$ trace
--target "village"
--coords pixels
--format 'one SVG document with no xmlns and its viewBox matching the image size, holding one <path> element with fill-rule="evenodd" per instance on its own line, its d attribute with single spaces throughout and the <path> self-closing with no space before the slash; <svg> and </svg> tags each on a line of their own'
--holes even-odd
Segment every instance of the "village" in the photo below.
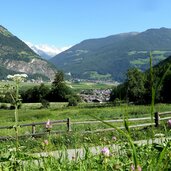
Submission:
<svg viewBox="0 0 171 171">
<path fill-rule="evenodd" d="M 109 101 L 110 97 L 111 89 L 107 89 L 103 90 L 99 89 L 94 89 L 96 90 L 82 90 L 80 94 L 80 96 L 82 100 L 82 101 L 87 102 L 97 102 L 101 103 L 104 102 Z"/>
</svg>

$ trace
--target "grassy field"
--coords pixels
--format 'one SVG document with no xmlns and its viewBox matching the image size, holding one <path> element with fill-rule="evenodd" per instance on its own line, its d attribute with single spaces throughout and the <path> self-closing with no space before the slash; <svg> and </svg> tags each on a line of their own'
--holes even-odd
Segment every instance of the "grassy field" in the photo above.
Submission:
<svg viewBox="0 0 171 171">
<path fill-rule="evenodd" d="M 113 87 L 114 85 L 115 87 L 115 83 L 111 83 L 97 82 L 98 83 L 94 82 L 72 82 L 66 81 L 66 85 L 67 85 L 76 92 L 80 92 L 81 90 L 98 89 L 109 89 Z M 23 82 L 22 84 L 21 82 L 20 89 L 22 90 L 26 90 L 33 87 L 34 86 L 38 86 L 42 83 L 25 82 Z M 13 82 L 11 81 L 0 81 L 0 87 L 2 87 L 7 84 L 13 84 Z M 47 86 L 51 86 L 51 83 L 49 82 L 45 82 L 43 83 Z"/>
<path fill-rule="evenodd" d="M 78 106 L 74 107 L 69 107 L 68 108 L 67 103 L 50 103 L 50 108 L 46 109 L 42 109 L 40 103 L 29 103 L 25 104 L 21 104 L 23 105 L 19 111 L 19 119 L 20 123 L 36 122 L 45 121 L 48 119 L 53 120 L 65 119 L 69 117 L 72 121 L 79 121 L 92 120 L 92 114 L 100 119 L 107 120 L 113 119 L 122 118 L 124 115 L 130 117 L 128 118 L 135 117 L 150 116 L 150 106 L 142 106 L 134 105 L 126 106 L 128 105 L 114 106 L 109 103 L 80 103 Z M 1 125 L 8 125 L 13 124 L 14 118 L 14 110 L 1 109 L 0 112 L 0 121 Z M 160 112 L 165 111 L 171 111 L 171 105 L 169 104 L 158 104 L 155 106 L 155 110 Z"/>
<path fill-rule="evenodd" d="M 119 106 L 113 106 L 110 104 L 105 103 L 103 104 L 97 103 L 95 104 L 81 103 L 76 107 L 67 107 L 67 103 L 51 103 L 50 108 L 48 109 L 41 109 L 41 103 L 36 103 L 34 104 L 23 104 L 19 112 L 19 124 L 33 123 L 40 122 L 46 122 L 49 118 L 52 122 L 52 120 L 62 120 L 70 118 L 71 122 L 72 123 L 80 121 L 86 121 L 95 120 L 94 116 L 103 120 L 110 120 L 126 118 L 150 117 L 150 106 L 135 106 L 133 105 L 129 106 L 125 105 Z M 79 134 L 79 132 L 87 131 L 91 131 L 102 128 L 108 128 L 110 127 L 102 123 L 96 124 L 85 124 L 77 125 L 71 124 L 72 134 Z M 14 125 L 14 110 L 4 110 L 0 109 L 0 126 L 10 126 Z M 155 110 L 160 112 L 165 111 L 171 111 L 171 105 L 165 104 L 159 104 L 155 106 Z M 15 135 L 14 129 L 5 129 L 0 131 L 0 136 L 8 136 Z M 20 134 L 27 134 L 31 133 L 31 127 L 25 127 L 20 129 Z M 62 125 L 53 126 L 53 130 L 63 130 L 67 132 L 66 124 Z M 44 126 L 37 126 L 36 129 L 39 133 L 44 130 Z M 129 125 L 144 123 L 143 121 L 137 121 L 135 122 L 130 122 Z M 114 126 L 123 126 L 122 122 L 118 123 L 115 123 Z M 134 136 L 135 139 L 140 139 L 143 137 L 138 137 Z M 82 143 L 80 142 L 76 144 L 79 146 Z M 112 133 L 106 133 L 107 135 Z M 98 142 L 93 143 L 99 143 Z"/>
<path fill-rule="evenodd" d="M 100 83 L 86 82 L 75 83 L 67 82 L 67 85 L 73 89 L 74 91 L 79 92 L 82 90 L 95 89 L 111 89 L 114 85 L 115 87 L 115 83 Z"/>
<path fill-rule="evenodd" d="M 164 136 L 170 136 L 170 130 L 164 122 L 157 128 L 148 127 L 137 129 L 131 129 L 129 133 L 126 129 L 122 132 L 114 131 L 90 133 L 82 133 L 82 131 L 90 131 L 102 128 L 107 128 L 111 127 L 102 123 L 96 124 L 71 125 L 72 131 L 67 133 L 66 129 L 66 125 L 57 127 L 55 126 L 51 128 L 59 130 L 65 129 L 65 133 L 54 134 L 50 134 L 35 138 L 36 137 L 19 138 L 19 150 L 14 149 L 16 143 L 15 138 L 4 141 L 0 141 L 0 170 L 41 170 L 59 170 L 63 171 L 68 170 L 79 170 L 83 171 L 92 170 L 104 170 L 108 171 L 117 170 L 130 170 L 136 167 L 142 168 L 144 170 L 154 170 L 162 168 L 170 168 L 171 164 L 169 155 L 167 155 L 171 149 L 168 142 L 157 146 L 149 144 L 142 146 L 132 146 L 131 144 L 132 140 L 150 139 L 152 134 L 161 133 L 166 135 Z M 50 108 L 48 109 L 42 109 L 41 104 L 37 103 L 38 104 L 23 104 L 19 112 L 19 124 L 37 122 L 47 121 L 48 119 L 53 120 L 58 120 L 70 118 L 72 122 L 90 120 L 94 120 L 94 116 L 100 119 L 106 120 L 126 117 L 130 118 L 137 117 L 150 116 L 150 106 L 133 106 L 135 105 L 128 106 L 124 104 L 120 106 L 113 106 L 110 104 L 101 104 L 99 103 L 95 104 L 82 103 L 75 107 L 67 107 L 67 103 L 51 103 Z M 14 110 L 0 110 L 0 125 L 14 125 Z M 72 160 L 68 160 L 65 150 L 69 148 L 83 148 L 85 152 L 82 157 L 74 156 Z M 155 111 L 171 111 L 171 104 L 157 104 L 155 107 Z M 93 154 L 89 151 L 89 147 L 94 146 L 100 146 L 105 148 L 98 154 Z M 0 131 L 0 136 L 15 136 L 15 132 L 13 128 L 8 130 Z M 27 128 L 19 128 L 19 134 L 27 134 L 31 131 L 31 127 Z M 37 157 L 31 154 L 36 152 L 46 152 L 47 156 L 45 157 L 41 156 Z M 60 150 L 59 158 L 57 159 L 52 156 L 50 151 L 55 151 Z M 37 131 L 42 131 L 46 126 L 36 128 Z M 117 151 L 112 145 L 115 144 L 120 147 Z M 106 153 L 104 149 L 110 150 Z M 43 143 L 47 140 L 48 144 Z M 120 126 L 116 124 L 113 126 Z"/>
</svg>

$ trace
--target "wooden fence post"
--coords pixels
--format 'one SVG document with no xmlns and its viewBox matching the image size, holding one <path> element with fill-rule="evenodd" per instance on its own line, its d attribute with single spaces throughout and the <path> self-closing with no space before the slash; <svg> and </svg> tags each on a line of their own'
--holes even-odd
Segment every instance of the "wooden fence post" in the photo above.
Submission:
<svg viewBox="0 0 171 171">
<path fill-rule="evenodd" d="M 158 127 L 160 123 L 160 119 L 159 114 L 158 112 L 155 112 L 155 120 L 154 118 L 155 122 L 155 127 Z"/>
<path fill-rule="evenodd" d="M 36 130 L 36 128 L 34 124 L 32 126 L 32 134 L 35 134 Z"/>
<path fill-rule="evenodd" d="M 71 127 L 70 118 L 67 118 L 67 131 L 70 132 L 71 131 Z"/>
</svg>

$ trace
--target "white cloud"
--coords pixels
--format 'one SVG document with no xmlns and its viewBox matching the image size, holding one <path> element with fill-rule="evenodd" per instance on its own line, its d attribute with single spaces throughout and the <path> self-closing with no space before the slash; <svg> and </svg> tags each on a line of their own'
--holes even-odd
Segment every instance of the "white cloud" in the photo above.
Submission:
<svg viewBox="0 0 171 171">
<path fill-rule="evenodd" d="M 51 57 L 52 57 L 70 48 L 72 46 L 62 47 L 60 48 L 53 45 L 41 44 L 35 45 L 30 42 L 25 42 L 31 49 L 41 56 L 43 52 L 45 54 L 46 54 Z"/>
</svg>

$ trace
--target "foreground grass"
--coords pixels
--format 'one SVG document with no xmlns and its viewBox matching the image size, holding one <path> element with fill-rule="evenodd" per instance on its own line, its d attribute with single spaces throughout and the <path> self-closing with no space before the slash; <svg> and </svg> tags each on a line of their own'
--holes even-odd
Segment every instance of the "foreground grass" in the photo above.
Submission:
<svg viewBox="0 0 171 171">
<path fill-rule="evenodd" d="M 103 170 L 106 171 L 110 171 L 117 170 L 122 171 L 139 170 L 137 171 L 146 170 L 152 171 L 169 170 L 171 167 L 171 157 L 170 153 L 171 147 L 171 142 L 167 140 L 160 144 L 156 144 L 154 143 L 150 144 L 148 143 L 141 146 L 135 145 L 137 164 L 137 170 L 135 165 L 133 157 L 133 153 L 132 148 L 126 139 L 124 141 L 119 138 L 112 139 L 106 144 L 101 144 L 101 148 L 93 153 L 90 149 L 88 145 L 84 144 L 83 149 L 83 154 L 77 153 L 70 158 L 66 150 L 68 148 L 64 145 L 61 145 L 59 152 L 53 153 L 47 151 L 54 151 L 51 147 L 51 142 L 43 148 L 44 153 L 39 154 L 33 154 L 29 151 L 26 151 L 22 145 L 18 151 L 13 148 L 7 146 L 0 151 L 0 170 L 24 170 L 28 171 L 33 170 L 37 170 L 68 171 L 72 170 L 74 171 L 78 170 L 85 171 L 90 170 L 99 171 Z M 104 148 L 108 150 L 108 152 L 104 152 Z M 115 148 L 118 146 L 120 148 Z M 67 139 L 67 137 L 64 138 Z"/>
<path fill-rule="evenodd" d="M 72 125 L 72 132 L 67 132 L 63 134 L 47 135 L 35 138 L 33 137 L 24 138 L 19 140 L 20 148 L 16 151 L 15 144 L 15 139 L 10 139 L 7 141 L 0 141 L 0 170 L 45 170 L 59 171 L 72 170 L 79 170 L 83 171 L 92 170 L 103 171 L 118 170 L 137 170 L 134 168 L 145 170 L 169 170 L 171 167 L 171 154 L 170 156 L 171 145 L 170 141 L 166 141 L 161 144 L 145 144 L 142 146 L 135 145 L 134 151 L 126 136 L 120 132 L 116 131 L 89 133 L 81 133 L 86 130 L 89 131 L 99 128 L 111 127 L 102 123 L 97 125 L 92 124 L 78 125 L 78 127 Z M 23 104 L 21 109 L 19 111 L 19 123 L 27 123 L 47 121 L 47 119 L 54 120 L 65 119 L 69 117 L 73 122 L 77 121 L 94 120 L 94 116 L 100 120 L 104 120 L 128 117 L 128 118 L 135 117 L 150 116 L 150 106 L 128 106 L 124 105 L 115 107 L 107 104 L 98 104 L 94 105 L 90 104 L 81 104 L 76 107 L 67 107 L 67 103 L 52 103 L 50 109 L 41 109 L 41 104 Z M 142 139 L 151 139 L 152 127 L 146 127 L 146 128 L 126 130 L 124 132 L 129 136 L 131 141 Z M 1 125 L 13 125 L 14 120 L 13 115 L 14 110 L 0 110 L 0 117 Z M 65 150 L 69 148 L 83 148 L 85 153 L 81 156 L 77 155 L 70 159 L 69 159 Z M 154 134 L 161 133 L 166 135 L 164 136 L 170 136 L 170 130 L 164 121 L 159 128 L 153 128 Z M 106 155 L 100 151 L 96 153 L 92 153 L 88 150 L 90 146 L 99 146 L 99 144 L 102 148 L 107 146 L 109 149 L 109 155 Z M 155 106 L 155 111 L 170 111 L 171 105 L 159 104 Z M 5 132 L 1 131 L 1 135 L 12 135 L 12 130 L 6 130 Z M 55 151 L 60 149 L 61 153 L 57 157 L 52 155 L 51 151 Z M 32 155 L 36 152 L 46 152 L 47 156 L 41 155 Z M 26 134 L 29 129 L 23 131 L 21 127 L 18 132 Z M 113 144 L 119 145 L 119 148 L 113 148 Z M 60 126 L 54 128 L 60 130 L 64 128 Z M 49 144 L 44 144 L 45 140 L 47 140 Z"/>
</svg>

